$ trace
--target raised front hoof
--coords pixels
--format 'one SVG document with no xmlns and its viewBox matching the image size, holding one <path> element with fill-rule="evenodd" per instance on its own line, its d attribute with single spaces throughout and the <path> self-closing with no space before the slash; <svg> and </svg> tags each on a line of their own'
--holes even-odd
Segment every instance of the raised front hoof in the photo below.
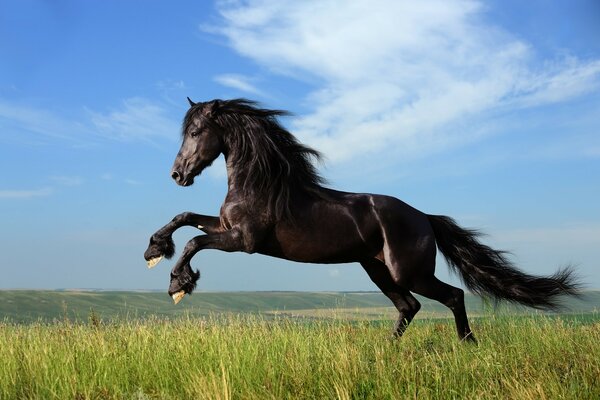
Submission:
<svg viewBox="0 0 600 400">
<path fill-rule="evenodd" d="M 179 303 L 183 298 L 185 295 L 185 291 L 183 290 L 180 291 L 175 293 L 171 295 L 175 305 Z"/>
<path fill-rule="evenodd" d="M 147 262 L 148 268 L 152 268 L 158 264 L 163 258 L 171 258 L 175 251 L 175 247 L 173 242 L 171 238 L 161 238 L 154 235 L 150 238 L 150 242 L 148 247 L 144 254 L 144 257 Z"/>
<path fill-rule="evenodd" d="M 199 271 L 194 272 L 190 269 L 185 271 L 178 275 L 171 274 L 171 281 L 168 292 L 169 296 L 174 300 L 174 304 L 178 304 L 183 298 L 187 294 L 191 294 L 194 290 L 200 277 Z"/>
<path fill-rule="evenodd" d="M 164 257 L 165 256 L 159 255 L 161 256 L 154 257 L 148 260 L 147 261 L 147 267 L 150 269 L 156 266 Z"/>
</svg>

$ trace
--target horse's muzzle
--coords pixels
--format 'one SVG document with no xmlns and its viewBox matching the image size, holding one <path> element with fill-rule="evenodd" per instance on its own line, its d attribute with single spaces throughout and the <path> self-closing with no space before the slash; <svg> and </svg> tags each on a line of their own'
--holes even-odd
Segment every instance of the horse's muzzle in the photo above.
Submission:
<svg viewBox="0 0 600 400">
<path fill-rule="evenodd" d="M 171 176 L 178 184 L 181 183 L 182 179 L 182 175 L 179 171 L 175 170 L 174 169 L 171 173 Z"/>
<path fill-rule="evenodd" d="M 189 178 L 185 178 L 183 174 L 177 170 L 174 169 L 171 173 L 171 176 L 179 186 L 190 186 L 193 182 L 193 176 Z"/>
</svg>

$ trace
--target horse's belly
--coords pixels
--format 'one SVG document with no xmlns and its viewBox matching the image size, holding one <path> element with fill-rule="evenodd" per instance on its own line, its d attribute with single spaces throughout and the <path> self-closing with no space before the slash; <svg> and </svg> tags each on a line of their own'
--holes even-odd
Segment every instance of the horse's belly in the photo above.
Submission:
<svg viewBox="0 0 600 400">
<path fill-rule="evenodd" d="M 368 257 L 373 257 L 378 251 L 377 246 L 362 237 L 354 225 L 339 223 L 334 226 L 323 226 L 319 229 L 304 229 L 300 227 L 285 227 L 276 229 L 260 251 L 261 253 L 298 262 L 321 263 L 340 263 L 355 262 Z"/>
</svg>

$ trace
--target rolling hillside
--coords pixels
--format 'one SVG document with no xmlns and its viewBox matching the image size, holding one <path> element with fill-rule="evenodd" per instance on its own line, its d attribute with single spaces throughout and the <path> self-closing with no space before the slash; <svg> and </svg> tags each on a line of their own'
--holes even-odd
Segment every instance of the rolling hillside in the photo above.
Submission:
<svg viewBox="0 0 600 400">
<path fill-rule="evenodd" d="M 143 318 L 153 316 L 160 318 L 170 318 L 188 315 L 195 316 L 204 316 L 217 313 L 258 313 L 266 315 L 290 315 L 304 317 L 328 318 L 334 316 L 378 319 L 395 318 L 395 312 L 388 299 L 380 293 L 370 292 L 229 292 L 210 293 L 199 292 L 185 298 L 179 305 L 174 305 L 169 296 L 161 292 L 105 291 L 77 291 L 73 290 L 57 291 L 22 290 L 0 291 L 0 319 L 15 322 L 52 321 L 56 319 L 87 320 L 91 313 L 102 319 L 125 318 Z M 581 299 L 568 299 L 565 312 L 583 314 L 597 313 L 600 309 L 600 291 L 590 291 Z M 448 310 L 443 306 L 431 300 L 419 297 L 423 306 L 419 317 L 450 317 Z M 493 310 L 493 306 L 472 295 L 466 295 L 467 308 L 472 316 Z M 503 305 L 495 311 L 513 313 L 536 312 L 521 307 Z"/>
</svg>

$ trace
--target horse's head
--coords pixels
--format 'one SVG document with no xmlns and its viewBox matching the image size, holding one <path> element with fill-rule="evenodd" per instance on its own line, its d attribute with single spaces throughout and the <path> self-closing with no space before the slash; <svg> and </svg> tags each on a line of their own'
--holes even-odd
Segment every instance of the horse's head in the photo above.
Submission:
<svg viewBox="0 0 600 400">
<path fill-rule="evenodd" d="M 183 127 L 183 141 L 180 149 L 176 157 L 171 173 L 172 178 L 181 186 L 189 186 L 193 184 L 195 178 L 219 156 L 223 150 L 222 130 L 215 121 L 216 116 L 219 111 L 220 101 L 216 100 L 204 103 L 194 103 L 188 98 L 191 107 L 184 120 Z"/>
</svg>

